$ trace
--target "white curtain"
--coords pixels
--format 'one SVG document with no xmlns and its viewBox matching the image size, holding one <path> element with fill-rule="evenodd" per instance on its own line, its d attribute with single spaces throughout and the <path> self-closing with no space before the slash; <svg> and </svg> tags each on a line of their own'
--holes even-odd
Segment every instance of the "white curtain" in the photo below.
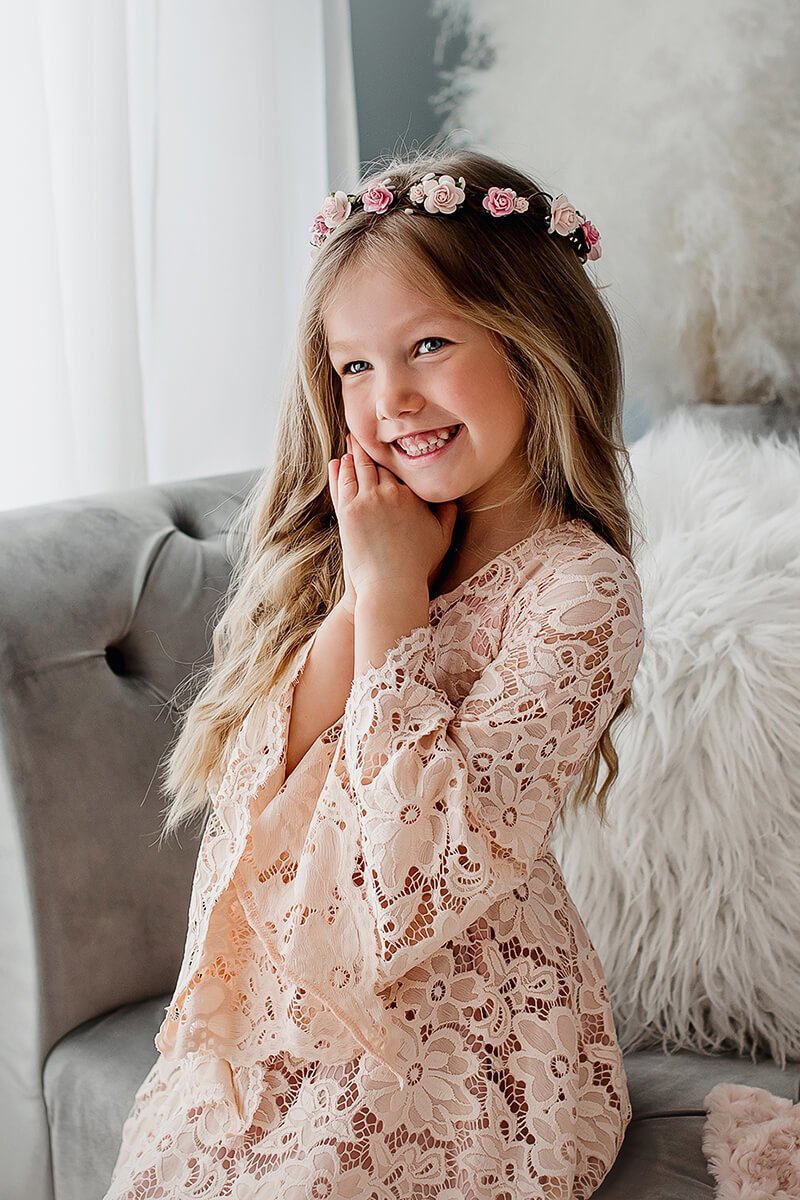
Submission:
<svg viewBox="0 0 800 1200">
<path fill-rule="evenodd" d="M 309 259 L 308 228 L 328 189 L 353 187 L 359 166 L 348 0 L 232 0 L 0 0 L 0 152 L 3 168 L 0 211 L 0 510 L 147 483 L 260 467 L 271 453 L 276 406 Z"/>
</svg>

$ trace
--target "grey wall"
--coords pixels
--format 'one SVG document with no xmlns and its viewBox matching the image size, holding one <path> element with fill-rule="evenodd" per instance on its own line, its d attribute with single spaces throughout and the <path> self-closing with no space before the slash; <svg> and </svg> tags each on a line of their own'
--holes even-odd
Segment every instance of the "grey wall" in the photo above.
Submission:
<svg viewBox="0 0 800 1200">
<path fill-rule="evenodd" d="M 460 62 L 468 46 L 464 32 L 451 27 L 446 39 L 442 36 L 442 22 L 429 16 L 430 0 L 350 0 L 352 43 L 361 164 L 363 169 L 375 156 L 414 148 L 414 143 L 425 142 L 438 134 L 451 105 L 442 97 L 434 103 L 437 93 L 452 94 L 447 73 Z M 640 405 L 628 399 L 623 410 L 623 437 L 629 445 L 648 430 L 650 419 Z M 491 66 L 491 49 L 482 48 L 483 65 Z M 475 53 L 474 42 L 469 51 Z"/>
<path fill-rule="evenodd" d="M 436 135 L 443 117 L 433 109 L 430 98 L 443 86 L 440 74 L 459 60 L 463 51 L 463 38 L 454 34 L 441 49 L 441 62 L 434 62 L 441 23 L 429 16 L 430 0 L 350 0 L 355 85 L 362 166 L 378 155 L 401 149 L 400 140 L 408 149 Z"/>
</svg>

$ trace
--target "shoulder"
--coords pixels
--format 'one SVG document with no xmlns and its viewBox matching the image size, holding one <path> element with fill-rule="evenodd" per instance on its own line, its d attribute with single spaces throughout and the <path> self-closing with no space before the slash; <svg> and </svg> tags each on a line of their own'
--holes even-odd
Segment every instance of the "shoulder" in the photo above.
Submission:
<svg viewBox="0 0 800 1200">
<path fill-rule="evenodd" d="M 642 592 L 640 579 L 633 562 L 603 539 L 586 522 L 580 522 L 561 537 L 550 543 L 522 579 L 510 602 L 505 632 L 562 642 L 580 643 L 589 651 L 592 647 L 598 659 L 619 658 L 625 661 L 625 674 L 632 678 L 641 656 L 644 640 Z"/>
<path fill-rule="evenodd" d="M 584 600 L 592 598 L 600 602 L 622 598 L 641 615 L 642 590 L 639 575 L 632 561 L 606 541 L 586 521 L 575 521 L 565 530 L 554 531 L 554 536 L 544 543 L 536 555 L 521 565 L 516 588 L 510 603 L 510 612 L 521 609 L 542 611 L 542 607 L 555 606 L 571 598 Z"/>
</svg>

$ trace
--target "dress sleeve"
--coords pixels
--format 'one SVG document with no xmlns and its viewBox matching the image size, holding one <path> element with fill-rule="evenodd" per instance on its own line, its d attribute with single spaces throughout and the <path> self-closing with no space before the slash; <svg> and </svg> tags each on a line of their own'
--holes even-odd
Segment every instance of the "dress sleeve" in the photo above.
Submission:
<svg viewBox="0 0 800 1200">
<path fill-rule="evenodd" d="M 643 643 L 641 596 L 637 574 L 622 556 L 595 552 L 552 568 L 544 580 L 528 580 L 514 598 L 499 652 L 456 707 L 436 682 L 432 626 L 420 626 L 398 640 L 379 667 L 371 667 L 355 680 L 344 713 L 344 752 L 358 819 L 364 878 L 376 927 L 379 984 L 385 987 L 483 915 L 495 898 L 524 881 L 544 851 L 572 779 L 582 768 L 636 674 Z"/>
<path fill-rule="evenodd" d="M 212 771 L 207 784 L 211 805 L 198 850 L 189 904 L 188 923 L 184 952 L 173 994 L 154 1044 L 165 1056 L 174 1057 L 195 1047 L 189 1037 L 192 1022 L 187 1018 L 191 997 L 202 977 L 209 925 L 218 908 L 218 901 L 227 892 L 249 836 L 255 814 L 268 806 L 284 782 L 287 733 L 294 692 L 316 638 L 316 630 L 296 652 L 281 684 L 251 706 L 219 765 Z"/>
</svg>

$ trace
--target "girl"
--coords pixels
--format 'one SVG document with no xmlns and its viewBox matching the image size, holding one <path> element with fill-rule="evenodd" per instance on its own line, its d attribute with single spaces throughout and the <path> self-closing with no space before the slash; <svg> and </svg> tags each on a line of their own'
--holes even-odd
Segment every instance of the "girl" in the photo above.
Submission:
<svg viewBox="0 0 800 1200">
<path fill-rule="evenodd" d="M 291 1200 L 352 1198 L 480 1200 L 583 1199 L 594 1192 L 615 1160 L 632 1112 L 603 970 L 547 843 L 564 803 L 596 800 L 601 818 L 617 767 L 610 726 L 627 707 L 643 644 L 642 607 L 620 465 L 621 358 L 614 324 L 584 266 L 600 254 L 598 231 L 562 195 L 552 200 L 529 176 L 486 154 L 462 150 L 391 162 L 353 194 L 331 193 L 316 219 L 294 371 L 281 411 L 275 465 L 244 511 L 248 537 L 214 641 L 215 662 L 189 713 L 169 762 L 167 833 L 192 814 L 207 815 L 193 885 L 185 954 L 173 997 L 155 1041 L 160 1056 L 137 1092 L 106 1199 L 202 1196 Z M 595 798 L 600 756 L 609 773 Z"/>
</svg>

